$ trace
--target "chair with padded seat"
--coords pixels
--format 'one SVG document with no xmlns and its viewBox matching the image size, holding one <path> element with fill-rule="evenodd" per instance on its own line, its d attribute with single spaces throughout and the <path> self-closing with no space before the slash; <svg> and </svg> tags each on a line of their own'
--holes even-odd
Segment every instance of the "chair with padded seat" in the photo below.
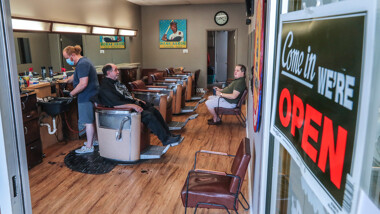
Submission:
<svg viewBox="0 0 380 214">
<path fill-rule="evenodd" d="M 246 118 L 241 110 L 243 104 L 246 99 L 247 93 L 248 95 L 248 91 L 249 90 L 245 89 L 240 99 L 235 108 L 230 108 L 216 107 L 214 108 L 215 112 L 221 120 L 223 115 L 235 115 L 244 128 L 246 127 L 245 121 L 246 123 Z M 218 99 L 220 99 L 219 97 Z"/>
<path fill-rule="evenodd" d="M 249 210 L 249 204 L 241 192 L 243 181 L 251 158 L 250 143 L 249 138 L 243 138 L 235 155 L 230 155 L 226 153 L 202 150 L 195 153 L 194 169 L 189 172 L 185 183 L 182 189 L 181 194 L 182 202 L 185 208 L 185 214 L 187 211 L 187 207 L 191 207 L 195 208 L 194 214 L 198 208 L 203 208 L 224 209 L 230 214 L 229 210 L 233 210 L 238 214 L 238 202 L 241 204 L 244 210 Z M 231 167 L 231 173 L 229 174 L 225 172 L 200 169 L 196 169 L 196 158 L 198 153 L 207 153 L 213 155 L 220 155 L 228 157 L 234 157 Z M 253 145 L 253 160 L 252 165 L 254 166 L 255 157 L 254 154 L 254 142 Z M 245 207 L 242 203 L 239 198 L 240 194 L 245 202 Z"/>
</svg>

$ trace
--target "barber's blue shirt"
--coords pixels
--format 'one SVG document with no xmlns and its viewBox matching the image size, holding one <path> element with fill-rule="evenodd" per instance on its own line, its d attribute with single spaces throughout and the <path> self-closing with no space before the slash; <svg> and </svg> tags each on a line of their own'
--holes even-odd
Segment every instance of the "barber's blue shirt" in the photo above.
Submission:
<svg viewBox="0 0 380 214">
<path fill-rule="evenodd" d="M 99 86 L 96 70 L 92 63 L 88 58 L 84 57 L 80 58 L 76 66 L 74 74 L 74 78 L 73 83 L 74 87 L 75 87 L 79 84 L 80 78 L 87 77 L 88 77 L 88 82 L 87 86 L 83 91 L 78 94 L 78 103 L 87 102 L 89 102 L 91 97 L 97 94 Z"/>
</svg>

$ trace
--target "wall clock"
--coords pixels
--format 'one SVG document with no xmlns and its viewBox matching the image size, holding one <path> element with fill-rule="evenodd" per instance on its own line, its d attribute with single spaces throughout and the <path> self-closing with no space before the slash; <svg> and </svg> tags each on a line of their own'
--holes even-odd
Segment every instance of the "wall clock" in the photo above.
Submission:
<svg viewBox="0 0 380 214">
<path fill-rule="evenodd" d="M 220 26 L 221 26 L 225 25 L 228 21 L 229 18 L 227 13 L 224 11 L 219 11 L 215 14 L 214 19 L 215 23 Z"/>
</svg>

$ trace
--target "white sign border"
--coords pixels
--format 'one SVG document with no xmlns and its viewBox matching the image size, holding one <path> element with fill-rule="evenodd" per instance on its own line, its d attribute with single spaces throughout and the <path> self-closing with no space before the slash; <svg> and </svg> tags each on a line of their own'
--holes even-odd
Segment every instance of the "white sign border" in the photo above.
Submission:
<svg viewBox="0 0 380 214">
<path fill-rule="evenodd" d="M 354 186 L 354 194 L 352 202 L 351 213 L 355 210 L 356 205 L 355 200 L 358 196 L 358 191 L 360 187 L 360 174 L 361 174 L 364 150 L 365 143 L 358 143 L 358 139 L 365 139 L 366 125 L 368 116 L 369 98 L 361 95 L 365 92 L 369 92 L 370 88 L 370 79 L 372 75 L 373 58 L 374 48 L 370 44 L 374 44 L 376 5 L 376 0 L 366 0 L 360 1 L 350 0 L 330 4 L 318 7 L 308 8 L 304 10 L 292 12 L 280 15 L 280 21 L 278 34 L 276 67 L 275 74 L 275 85 L 273 93 L 273 105 L 271 121 L 271 134 L 281 142 L 281 143 L 290 154 L 300 168 L 302 174 L 308 178 L 310 177 L 313 179 L 305 179 L 316 194 L 320 195 L 320 200 L 324 207 L 333 213 L 346 213 L 324 187 L 320 183 L 310 171 L 294 148 L 274 125 L 275 116 L 278 96 L 277 92 L 280 67 L 281 41 L 282 25 L 287 22 L 305 21 L 312 19 L 320 19 L 324 17 L 337 17 L 352 14 L 365 13 L 364 33 L 363 42 L 362 70 L 358 106 L 356 132 L 352 157 L 351 174 L 349 174 L 347 180 L 350 180 Z"/>
</svg>

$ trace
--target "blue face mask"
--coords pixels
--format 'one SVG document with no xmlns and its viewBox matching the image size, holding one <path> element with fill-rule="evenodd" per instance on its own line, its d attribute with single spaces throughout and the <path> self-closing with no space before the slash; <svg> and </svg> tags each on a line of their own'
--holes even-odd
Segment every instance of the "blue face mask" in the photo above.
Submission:
<svg viewBox="0 0 380 214">
<path fill-rule="evenodd" d="M 71 61 L 70 58 L 67 58 L 66 61 L 70 66 L 73 66 L 74 65 L 74 61 Z"/>
</svg>

